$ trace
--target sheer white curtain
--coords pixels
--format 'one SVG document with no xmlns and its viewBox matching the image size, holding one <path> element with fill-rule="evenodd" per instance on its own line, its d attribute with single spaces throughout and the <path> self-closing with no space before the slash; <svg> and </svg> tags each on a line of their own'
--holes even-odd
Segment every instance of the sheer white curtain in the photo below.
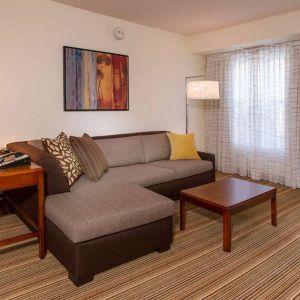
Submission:
<svg viewBox="0 0 300 300">
<path fill-rule="evenodd" d="M 265 179 L 270 181 L 287 185 L 295 188 L 300 186 L 300 43 L 299 41 L 208 56 L 207 65 L 207 77 L 211 80 L 218 80 L 220 84 L 220 101 L 206 101 L 206 150 L 216 154 L 218 170 L 230 173 L 235 173 L 255 179 Z"/>
</svg>

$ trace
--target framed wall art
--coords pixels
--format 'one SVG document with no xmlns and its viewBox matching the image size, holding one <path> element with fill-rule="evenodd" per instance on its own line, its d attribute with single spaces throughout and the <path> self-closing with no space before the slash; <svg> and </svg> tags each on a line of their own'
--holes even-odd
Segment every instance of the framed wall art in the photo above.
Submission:
<svg viewBox="0 0 300 300">
<path fill-rule="evenodd" d="M 128 74 L 129 68 L 129 57 L 125 55 L 111 53 L 92 50 L 63 46 L 64 60 L 64 111 L 120 111 L 129 110 L 129 78 Z"/>
</svg>

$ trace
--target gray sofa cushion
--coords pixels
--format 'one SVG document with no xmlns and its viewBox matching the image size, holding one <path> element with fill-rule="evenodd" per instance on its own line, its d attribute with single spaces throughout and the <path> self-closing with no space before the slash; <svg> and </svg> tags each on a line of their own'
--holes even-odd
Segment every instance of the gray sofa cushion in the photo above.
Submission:
<svg viewBox="0 0 300 300">
<path fill-rule="evenodd" d="M 210 161 L 202 160 L 163 160 L 161 161 L 157 161 L 148 163 L 147 166 L 170 169 L 175 171 L 177 180 L 178 179 L 183 178 L 203 173 L 209 171 L 213 169 L 213 165 Z"/>
<path fill-rule="evenodd" d="M 99 139 L 95 139 L 96 143 L 99 145 L 107 160 L 109 167 L 115 167 L 127 165 L 131 165 L 140 163 L 144 163 L 144 155 L 140 137 L 138 136 L 134 136 L 130 137 L 119 138 Z"/>
<path fill-rule="evenodd" d="M 150 223 L 174 215 L 174 202 L 167 198 L 151 191 L 133 184 L 115 181 L 102 183 L 102 179 L 97 183 L 89 181 L 84 174 L 71 189 L 71 193 L 66 193 L 58 194 L 47 197 L 46 206 L 46 217 L 56 225 L 72 242 L 77 243 L 85 241 Z"/>
<path fill-rule="evenodd" d="M 169 139 L 165 133 L 161 134 L 147 135 L 142 135 L 141 138 L 142 143 L 145 157 L 145 162 L 147 163 L 153 161 L 163 160 L 169 158 L 171 152 Z"/>
<path fill-rule="evenodd" d="M 135 165 L 126 166 L 120 167 L 110 168 L 107 173 L 104 174 L 100 181 L 104 182 L 108 182 L 114 180 L 126 181 L 137 184 L 137 185 L 145 187 L 155 185 L 161 183 L 168 182 L 176 179 L 176 174 L 174 170 L 165 168 L 152 167 L 145 164 L 137 164 Z"/>
</svg>

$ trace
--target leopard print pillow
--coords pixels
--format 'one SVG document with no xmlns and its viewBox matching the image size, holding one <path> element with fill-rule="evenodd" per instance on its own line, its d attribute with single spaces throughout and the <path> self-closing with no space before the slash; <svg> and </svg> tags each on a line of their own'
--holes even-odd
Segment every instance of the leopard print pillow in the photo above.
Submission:
<svg viewBox="0 0 300 300">
<path fill-rule="evenodd" d="M 54 139 L 42 138 L 42 143 L 45 151 L 53 155 L 57 159 L 70 186 L 84 173 L 79 162 L 72 148 L 68 138 L 66 134 L 62 132 Z"/>
</svg>

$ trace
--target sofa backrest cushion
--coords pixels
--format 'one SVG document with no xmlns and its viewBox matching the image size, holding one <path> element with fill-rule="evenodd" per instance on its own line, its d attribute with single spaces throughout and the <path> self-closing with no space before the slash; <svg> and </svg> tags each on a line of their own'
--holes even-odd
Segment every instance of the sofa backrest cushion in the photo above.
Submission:
<svg viewBox="0 0 300 300">
<path fill-rule="evenodd" d="M 165 133 L 161 133 L 163 134 L 143 135 L 142 134 L 141 138 L 145 159 L 145 163 L 155 161 L 168 159 L 170 156 L 170 152 L 171 152 L 169 139 Z"/>
<path fill-rule="evenodd" d="M 117 138 L 99 139 L 95 140 L 103 152 L 106 159 L 109 167 L 116 167 L 120 166 L 136 164 L 145 162 L 143 150 L 141 140 L 139 136 L 132 136 L 128 137 Z"/>
</svg>

